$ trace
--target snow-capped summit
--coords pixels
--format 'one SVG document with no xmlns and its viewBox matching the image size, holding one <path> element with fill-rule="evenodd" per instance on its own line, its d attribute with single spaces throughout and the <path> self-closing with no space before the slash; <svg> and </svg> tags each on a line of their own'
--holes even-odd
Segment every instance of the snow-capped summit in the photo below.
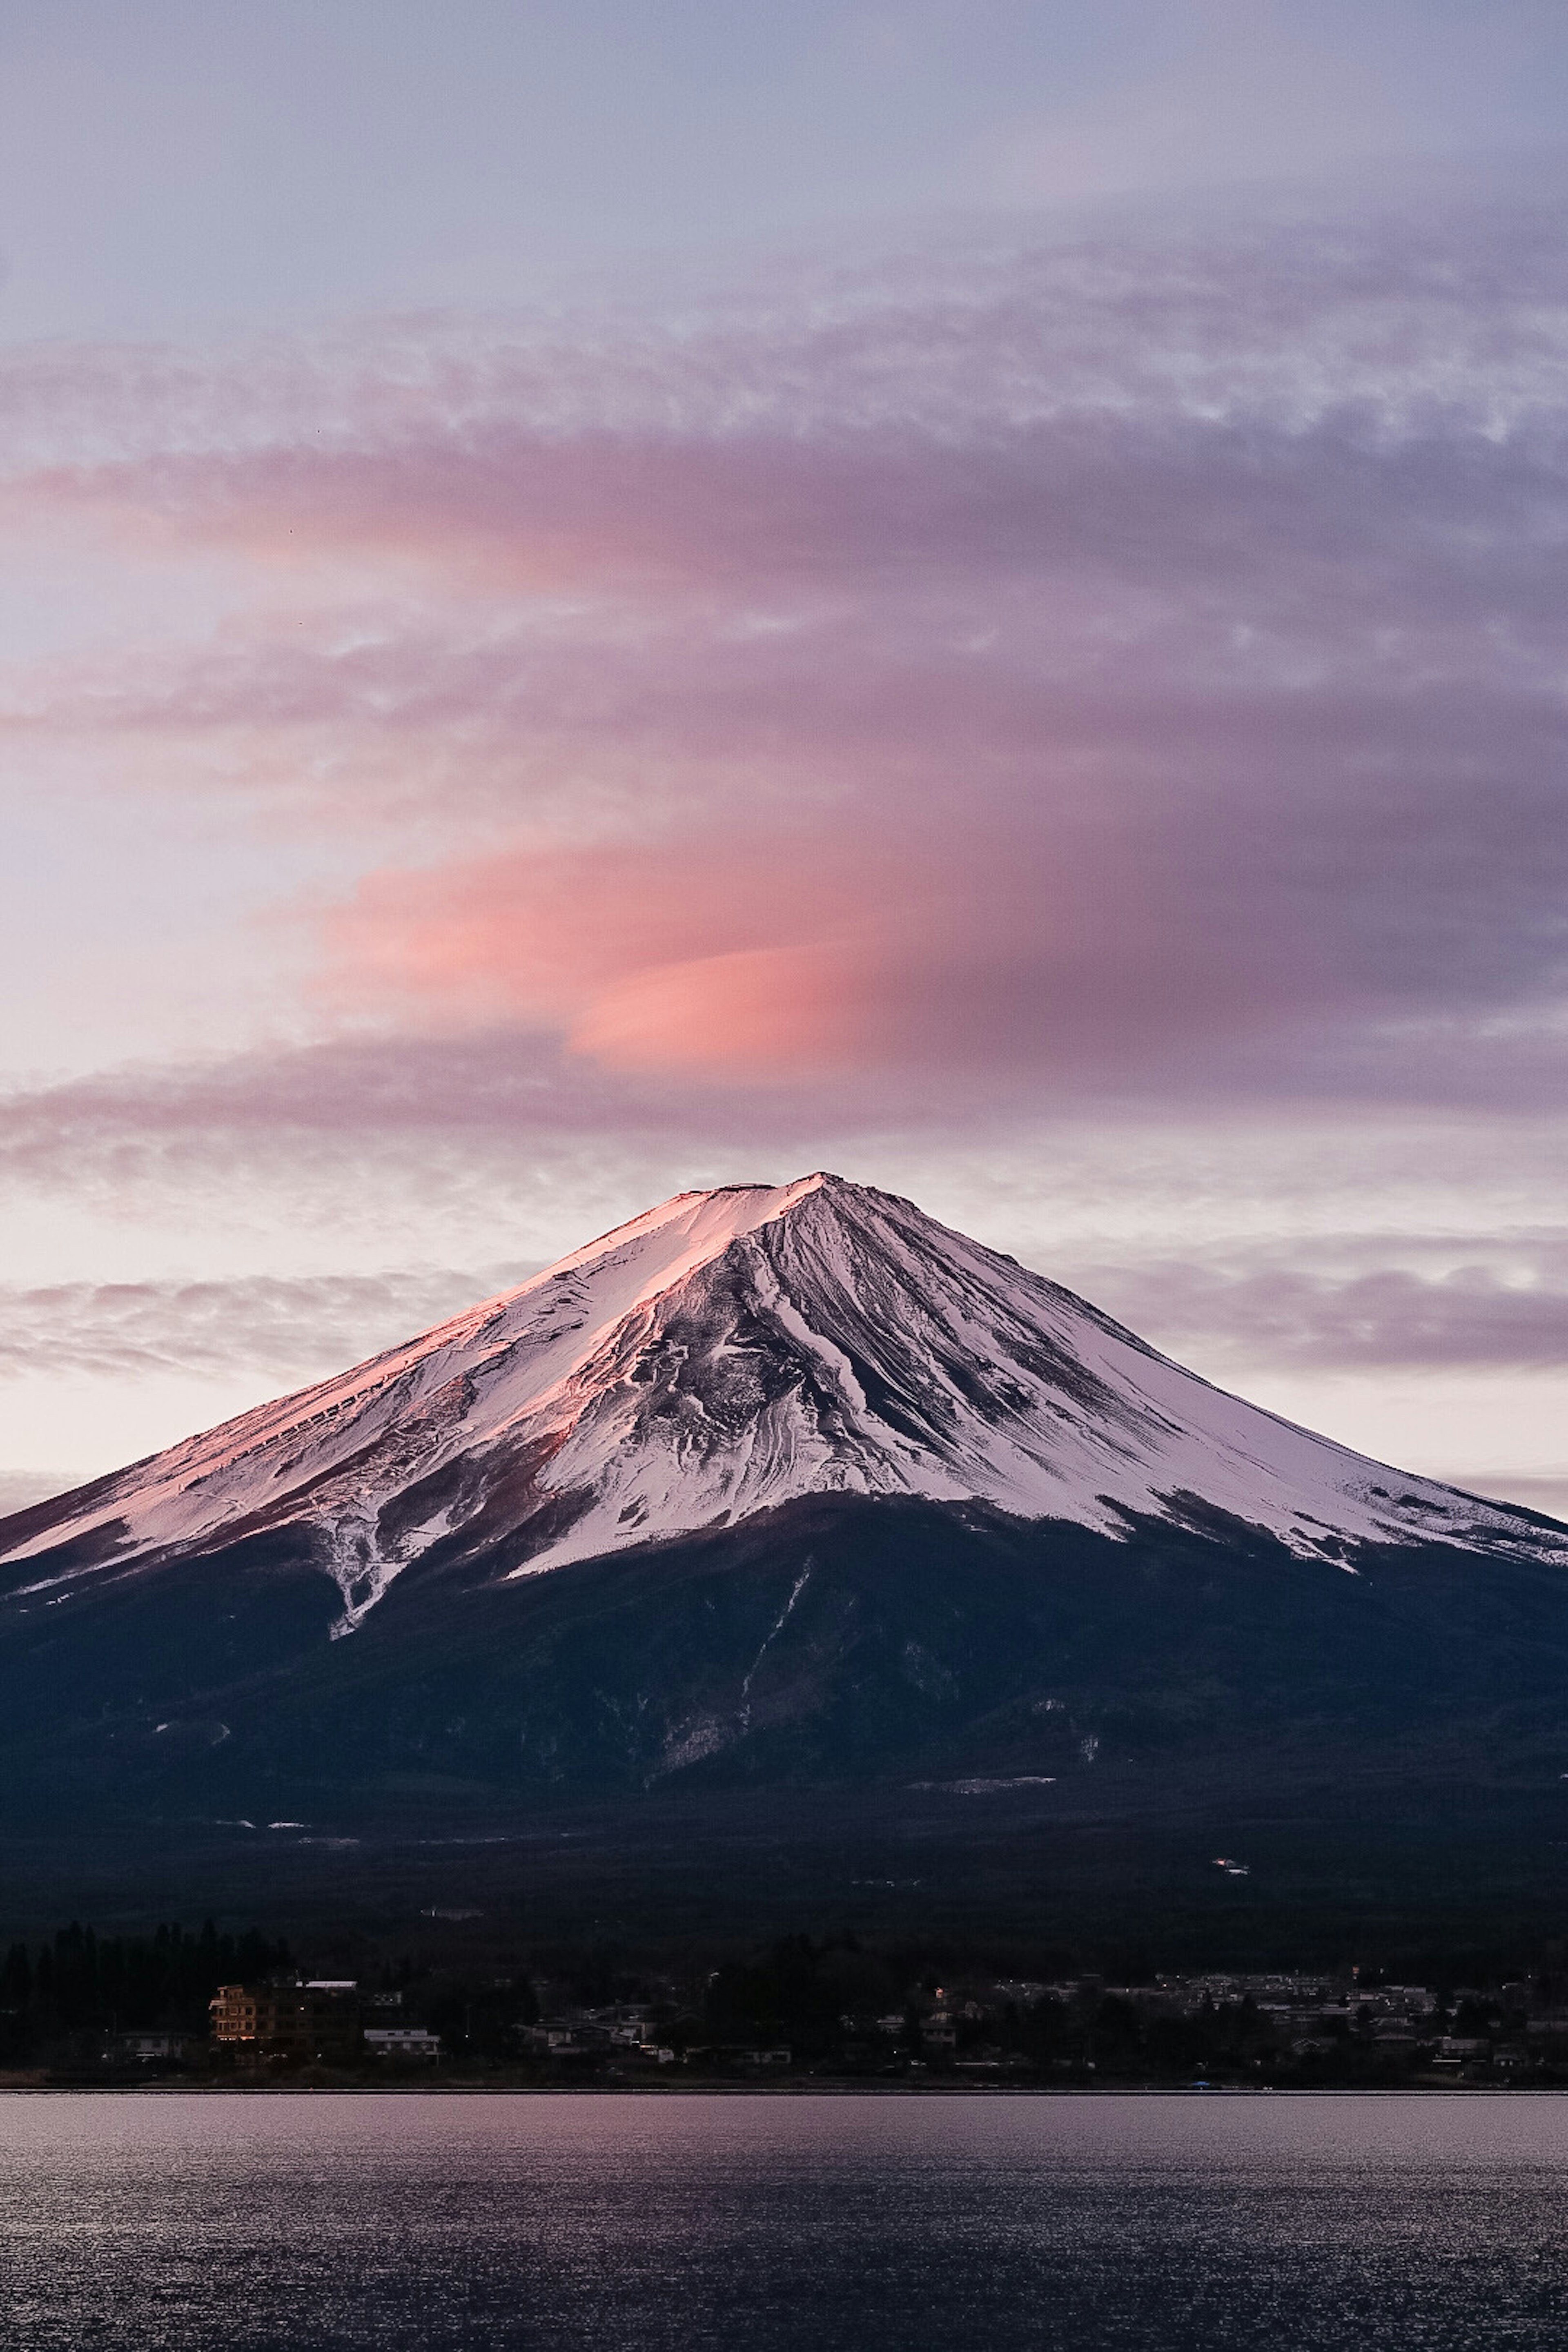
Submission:
<svg viewBox="0 0 1568 2352">
<path fill-rule="evenodd" d="M 1069 1520 L 1117 1538 L 1145 1517 L 1192 1525 L 1215 1510 L 1269 1532 L 1295 1553 L 1339 1559 L 1360 1542 L 1441 1542 L 1474 1551 L 1568 1559 L 1568 1537 L 1510 1509 L 1391 1470 L 1233 1397 L 1173 1363 L 1077 1297 L 888 1194 L 820 1171 L 782 1187 L 751 1185 L 683 1193 L 591 1243 L 525 1284 L 335 1378 L 268 1405 L 0 1526 L 0 1561 L 38 1560 L 37 1591 L 213 1550 L 267 1530 L 306 1526 L 344 1595 L 338 1632 L 352 1630 L 411 1560 L 486 1561 L 492 1575 L 516 1577 L 750 1517 L 824 1492 L 989 1505 L 1028 1520 Z"/>
</svg>

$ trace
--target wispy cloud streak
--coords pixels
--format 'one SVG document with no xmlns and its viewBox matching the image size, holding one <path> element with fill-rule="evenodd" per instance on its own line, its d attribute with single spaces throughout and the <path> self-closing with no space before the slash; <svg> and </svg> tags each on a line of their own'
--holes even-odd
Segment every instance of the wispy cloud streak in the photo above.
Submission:
<svg viewBox="0 0 1568 2352">
<path fill-rule="evenodd" d="M 1387 1235 L 1319 1239 L 1309 1250 L 1275 1247 L 1256 1253 L 1199 1252 L 1185 1259 L 1088 1269 L 1087 1285 L 1173 1349 L 1237 1365 L 1282 1365 L 1338 1371 L 1378 1369 L 1560 1370 L 1568 1366 L 1568 1244 L 1560 1237 L 1452 1237 L 1419 1251 Z"/>
<path fill-rule="evenodd" d="M 0 1380 L 45 1371 L 50 1376 L 130 1377 L 172 1371 L 204 1373 L 258 1370 L 303 1379 L 409 1337 L 537 1269 L 515 1265 L 472 1270 L 403 1270 L 379 1276 L 238 1277 L 227 1281 L 62 1285 L 0 1289 Z"/>
</svg>

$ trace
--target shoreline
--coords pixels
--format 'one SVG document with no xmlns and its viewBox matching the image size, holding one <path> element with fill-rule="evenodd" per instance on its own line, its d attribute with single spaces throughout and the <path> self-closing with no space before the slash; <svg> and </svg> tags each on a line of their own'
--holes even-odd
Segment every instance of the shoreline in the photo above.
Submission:
<svg viewBox="0 0 1568 2352">
<path fill-rule="evenodd" d="M 1114 2098 L 1226 2099 L 1424 2098 L 1458 2096 L 1557 2098 L 1568 2095 L 1568 2084 L 1415 2083 L 1395 2084 L 1288 2085 L 1231 2084 L 1206 2085 L 1130 2084 L 1097 2085 L 862 2084 L 841 2079 L 749 2084 L 720 2080 L 665 2085 L 654 2084 L 537 2084 L 468 2083 L 198 2084 L 164 2081 L 144 2083 L 42 2082 L 0 2081 L 0 2097 L 161 2096 L 328 2097 L 344 2098 L 427 2097 L 481 2098 L 728 2097 L 1026 2098 L 1095 2100 Z"/>
</svg>

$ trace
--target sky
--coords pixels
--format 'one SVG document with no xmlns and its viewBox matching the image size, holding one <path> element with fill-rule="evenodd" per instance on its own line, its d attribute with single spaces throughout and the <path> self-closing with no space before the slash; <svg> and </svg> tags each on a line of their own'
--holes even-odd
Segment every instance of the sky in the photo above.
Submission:
<svg viewBox="0 0 1568 2352">
<path fill-rule="evenodd" d="M 71 1484 L 403 1338 L 680 1188 L 835 1170 L 888 1188 L 1085 1293 L 1205 1375 L 1386 1460 L 1548 1507 L 1568 1507 L 1568 829 L 1563 764 L 1568 436 L 1568 16 L 1536 0 L 911 0 L 901 5 L 680 0 L 9 0 L 0 39 L 0 1500 Z"/>
</svg>

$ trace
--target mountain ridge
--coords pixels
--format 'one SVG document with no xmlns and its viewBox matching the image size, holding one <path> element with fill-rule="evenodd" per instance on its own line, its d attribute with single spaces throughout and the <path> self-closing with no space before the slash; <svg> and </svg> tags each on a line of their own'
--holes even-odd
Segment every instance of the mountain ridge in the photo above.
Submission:
<svg viewBox="0 0 1568 2352">
<path fill-rule="evenodd" d="M 1428 1542 L 1568 1562 L 1568 1532 L 1534 1513 L 1399 1473 L 1215 1388 L 1044 1276 L 939 1223 L 908 1200 L 819 1171 L 782 1186 L 735 1185 L 683 1192 L 598 1236 L 520 1285 L 353 1367 L 0 1522 L 0 1572 L 21 1605 L 47 1605 L 82 1578 L 116 1577 L 286 1528 L 302 1528 L 342 1598 L 335 1634 L 353 1632 L 414 1560 L 487 1559 L 491 1572 L 513 1579 L 741 1521 L 812 1493 L 984 1503 L 1028 1521 L 1064 1520 L 1121 1539 L 1152 1518 L 1201 1530 L 1216 1514 L 1262 1528 L 1291 1552 L 1352 1564 L 1357 1545 Z"/>
</svg>

